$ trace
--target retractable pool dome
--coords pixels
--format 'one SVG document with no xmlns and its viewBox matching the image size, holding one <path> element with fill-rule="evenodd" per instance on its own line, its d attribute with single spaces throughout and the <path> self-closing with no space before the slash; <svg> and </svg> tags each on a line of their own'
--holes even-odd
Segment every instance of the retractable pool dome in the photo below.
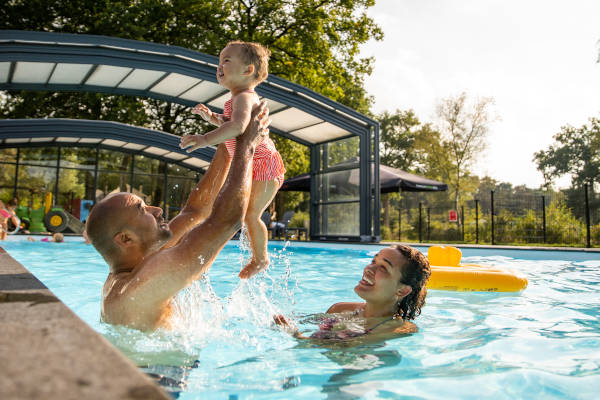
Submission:
<svg viewBox="0 0 600 400">
<path fill-rule="evenodd" d="M 216 111 L 221 111 L 229 92 L 218 84 L 215 75 L 219 58 L 180 47 L 104 36 L 5 30 L 0 32 L 0 90 L 63 91 L 76 91 L 138 96 L 157 99 L 189 106 L 202 102 Z M 311 235 L 313 239 L 332 240 L 336 239 L 371 241 L 379 239 L 379 189 L 378 167 L 372 179 L 369 170 L 374 165 L 378 165 L 378 141 L 378 123 L 370 118 L 304 87 L 272 75 L 256 88 L 256 92 L 268 102 L 272 120 L 271 132 L 310 147 L 311 154 L 311 175 L 315 176 L 311 189 Z M 338 171 L 329 167 L 327 160 L 327 148 L 345 140 L 358 140 L 357 150 L 358 164 L 347 167 L 360 170 L 360 188 L 355 198 L 333 199 L 328 197 L 327 176 Z M 356 223 L 341 225 L 336 223 L 339 212 L 357 214 Z"/>
</svg>

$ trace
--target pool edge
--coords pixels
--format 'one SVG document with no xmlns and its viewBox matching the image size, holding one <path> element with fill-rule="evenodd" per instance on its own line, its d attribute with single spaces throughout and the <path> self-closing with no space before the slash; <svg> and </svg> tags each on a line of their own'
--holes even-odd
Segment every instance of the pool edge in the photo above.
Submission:
<svg viewBox="0 0 600 400">
<path fill-rule="evenodd" d="M 315 247 L 329 247 L 332 245 L 344 247 L 360 246 L 367 247 L 385 247 L 400 244 L 415 247 L 448 246 L 469 249 L 514 250 L 537 251 L 563 251 L 567 252 L 600 253 L 600 247 L 593 247 L 589 248 L 581 247 L 526 246 L 479 244 L 446 243 L 414 242 L 387 241 L 368 243 L 370 242 L 350 242 L 328 241 L 290 241 L 270 239 L 268 243 L 286 245 L 288 242 L 290 247 L 304 247 L 316 245 Z"/>
<path fill-rule="evenodd" d="M 0 399 L 79 399 L 83 398 L 106 399 L 172 399 L 166 393 L 98 333 L 78 317 L 31 273 L 0 246 L 0 343 L 0 352 L 3 362 L 0 378 Z"/>
</svg>

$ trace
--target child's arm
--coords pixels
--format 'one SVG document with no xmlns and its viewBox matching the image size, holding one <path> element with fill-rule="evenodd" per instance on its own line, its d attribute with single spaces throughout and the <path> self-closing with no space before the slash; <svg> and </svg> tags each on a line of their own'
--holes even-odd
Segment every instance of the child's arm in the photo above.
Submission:
<svg viewBox="0 0 600 400">
<path fill-rule="evenodd" d="M 218 128 L 204 135 L 183 136 L 179 147 L 183 148 L 190 147 L 185 151 L 190 152 L 198 148 L 205 147 L 223 142 L 238 136 L 246 129 L 250 121 L 252 107 L 256 99 L 255 95 L 251 93 L 243 93 L 234 97 L 232 105 L 232 115 L 230 120 L 225 122 Z"/>
<path fill-rule="evenodd" d="M 212 112 L 208 107 L 203 104 L 198 104 L 193 108 L 191 112 L 199 115 L 206 121 L 216 126 L 221 126 L 225 122 L 224 115 Z"/>
</svg>

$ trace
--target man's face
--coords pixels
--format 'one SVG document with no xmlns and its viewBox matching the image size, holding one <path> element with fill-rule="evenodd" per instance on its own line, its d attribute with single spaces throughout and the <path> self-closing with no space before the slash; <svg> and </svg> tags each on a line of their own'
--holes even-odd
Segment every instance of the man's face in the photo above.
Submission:
<svg viewBox="0 0 600 400">
<path fill-rule="evenodd" d="M 162 208 L 147 205 L 140 197 L 129 193 L 126 203 L 128 222 L 126 228 L 132 230 L 138 237 L 143 247 L 147 250 L 155 250 L 159 248 L 173 236 L 167 222 L 162 217 Z"/>
</svg>

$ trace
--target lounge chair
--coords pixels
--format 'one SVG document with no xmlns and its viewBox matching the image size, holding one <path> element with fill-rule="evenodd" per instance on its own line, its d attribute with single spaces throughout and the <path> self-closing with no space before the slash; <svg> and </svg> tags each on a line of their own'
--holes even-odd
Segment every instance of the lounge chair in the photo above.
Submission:
<svg viewBox="0 0 600 400">
<path fill-rule="evenodd" d="M 294 211 L 289 210 L 284 213 L 284 214 L 282 218 L 276 223 L 274 228 L 273 229 L 273 237 L 277 236 L 278 239 L 281 239 L 282 234 L 287 240 L 287 228 L 290 222 L 294 215 Z"/>
</svg>

